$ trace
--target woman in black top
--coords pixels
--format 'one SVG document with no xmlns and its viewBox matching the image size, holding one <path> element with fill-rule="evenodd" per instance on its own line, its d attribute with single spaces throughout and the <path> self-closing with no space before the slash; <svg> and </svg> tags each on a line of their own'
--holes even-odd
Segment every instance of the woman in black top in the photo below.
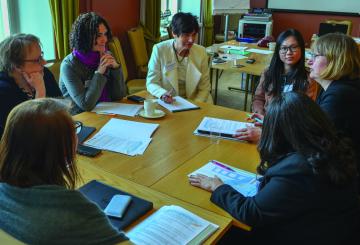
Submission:
<svg viewBox="0 0 360 245">
<path fill-rule="evenodd" d="M 357 156 L 358 168 L 360 171 L 360 132 L 359 128 L 360 114 L 360 54 L 359 47 L 352 38 L 346 35 L 338 33 L 332 33 L 320 37 L 313 45 L 313 53 L 312 58 L 308 61 L 311 68 L 310 76 L 318 82 L 322 88 L 322 90 L 317 100 L 317 102 L 333 123 L 338 131 L 342 133 L 345 137 L 349 137 L 352 141 Z M 359 191 L 360 189 L 360 176 L 359 178 Z"/>
<path fill-rule="evenodd" d="M 211 201 L 230 213 L 233 217 L 253 228 L 253 240 L 258 243 L 262 241 L 271 244 L 344 244 L 357 234 L 360 208 L 357 195 L 356 180 L 356 166 L 354 154 L 351 148 L 344 139 L 338 137 L 331 123 L 316 103 L 306 96 L 295 92 L 290 92 L 274 97 L 268 108 L 258 148 L 261 160 L 258 171 L 263 177 L 260 182 L 258 193 L 253 197 L 245 197 L 230 186 L 223 183 L 218 177 L 212 178 L 200 175 L 190 177 L 190 184 L 212 192 Z"/>
<path fill-rule="evenodd" d="M 2 135 L 7 117 L 12 108 L 24 101 L 35 98 L 50 97 L 57 97 L 62 95 L 54 77 L 50 71 L 43 66 L 47 63 L 46 62 L 43 57 L 40 41 L 36 36 L 29 34 L 17 34 L 7 38 L 0 43 L 0 136 Z"/>
</svg>

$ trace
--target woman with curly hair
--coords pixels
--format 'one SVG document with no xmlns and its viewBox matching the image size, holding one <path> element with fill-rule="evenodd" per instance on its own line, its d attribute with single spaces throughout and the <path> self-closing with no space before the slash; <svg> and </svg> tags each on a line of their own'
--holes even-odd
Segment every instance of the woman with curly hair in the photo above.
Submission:
<svg viewBox="0 0 360 245">
<path fill-rule="evenodd" d="M 350 241 L 354 243 L 359 227 L 359 205 L 356 182 L 357 171 L 354 152 L 345 139 L 338 136 L 334 127 L 325 114 L 317 104 L 305 95 L 295 92 L 288 92 L 273 98 L 269 105 L 264 120 L 264 125 L 258 148 L 261 160 L 258 171 L 262 176 L 257 194 L 252 197 L 246 197 L 216 177 L 210 178 L 202 175 L 190 176 L 190 184 L 212 192 L 211 201 L 228 212 L 235 218 L 253 228 L 253 236 L 250 240 L 256 244 L 345 244 Z"/>
<path fill-rule="evenodd" d="M 81 14 L 73 24 L 70 36 L 70 45 L 73 50 L 72 53 L 65 57 L 61 65 L 60 72 L 60 88 L 64 96 L 72 101 L 72 106 L 71 113 L 76 114 L 85 111 L 89 111 L 93 109 L 98 101 L 107 101 L 118 100 L 124 97 L 126 93 L 126 87 L 120 65 L 116 61 L 112 54 L 108 51 L 106 46 L 108 41 L 112 38 L 111 30 L 105 19 L 93 12 Z"/>
</svg>

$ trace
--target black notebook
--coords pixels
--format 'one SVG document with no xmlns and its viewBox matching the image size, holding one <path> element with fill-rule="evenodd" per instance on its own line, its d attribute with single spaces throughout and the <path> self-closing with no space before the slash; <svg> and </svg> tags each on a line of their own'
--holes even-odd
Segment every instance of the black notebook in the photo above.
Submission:
<svg viewBox="0 0 360 245">
<path fill-rule="evenodd" d="M 81 193 L 91 201 L 96 203 L 103 211 L 110 201 L 112 197 L 116 194 L 128 195 L 132 197 L 132 199 L 124 215 L 121 219 L 108 216 L 113 226 L 121 230 L 122 230 L 128 226 L 133 222 L 153 208 L 153 203 L 138 197 L 105 184 L 96 180 L 93 180 L 78 189 Z"/>
</svg>

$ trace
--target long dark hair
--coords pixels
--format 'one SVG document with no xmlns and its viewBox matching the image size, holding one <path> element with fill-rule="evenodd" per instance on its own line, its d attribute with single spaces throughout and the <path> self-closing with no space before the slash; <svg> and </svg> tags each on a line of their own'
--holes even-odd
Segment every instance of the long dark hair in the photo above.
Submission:
<svg viewBox="0 0 360 245">
<path fill-rule="evenodd" d="M 259 173 L 264 174 L 268 168 L 274 165 L 282 158 L 288 154 L 294 152 L 301 154 L 307 159 L 314 173 L 320 175 L 326 179 L 331 183 L 339 186 L 347 184 L 354 180 L 357 172 L 356 167 L 356 159 L 351 147 L 346 139 L 338 137 L 335 128 L 325 114 L 318 105 L 305 95 L 297 92 L 290 92 L 274 97 L 268 108 L 264 121 L 264 126 L 258 148 L 260 154 L 261 162 L 257 169 Z"/>
<path fill-rule="evenodd" d="M 100 24 L 104 24 L 107 30 L 107 37 L 109 42 L 112 38 L 111 30 L 106 20 L 94 12 L 88 12 L 90 13 L 85 13 L 78 16 L 78 17 L 73 24 L 69 39 L 70 39 L 70 47 L 84 53 L 91 51 L 95 40 L 98 34 L 98 28 Z"/>
<path fill-rule="evenodd" d="M 74 189 L 79 176 L 75 163 L 76 149 L 76 140 L 74 123 L 65 106 L 54 99 L 46 98 L 40 99 L 30 100 L 20 104 L 11 111 L 6 122 L 5 130 L 0 142 L 0 181 L 14 186 L 23 187 L 30 187 L 38 185 L 58 185 Z"/>
<path fill-rule="evenodd" d="M 302 36 L 300 32 L 294 29 L 288 29 L 280 34 L 276 41 L 276 45 L 275 49 L 270 65 L 264 74 L 265 78 L 264 83 L 264 88 L 266 92 L 274 96 L 280 95 L 281 91 L 282 80 L 283 81 L 282 77 L 285 71 L 284 64 L 280 58 L 280 54 L 279 53 L 281 45 L 288 37 L 294 37 L 298 43 L 299 47 L 301 51 L 301 57 L 299 61 L 294 65 L 288 74 L 286 74 L 288 80 L 292 82 L 294 91 L 300 91 L 305 92 L 309 85 L 305 68 L 305 44 Z"/>
</svg>

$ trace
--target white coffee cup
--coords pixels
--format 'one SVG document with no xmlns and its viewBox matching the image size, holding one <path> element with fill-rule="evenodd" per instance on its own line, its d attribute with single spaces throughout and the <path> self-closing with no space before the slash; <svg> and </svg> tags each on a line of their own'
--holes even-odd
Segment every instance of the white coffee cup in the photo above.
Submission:
<svg viewBox="0 0 360 245">
<path fill-rule="evenodd" d="M 156 106 L 157 105 L 156 100 L 152 99 L 146 99 L 144 102 L 144 108 L 145 116 L 153 116 L 155 114 L 155 110 Z"/>
<path fill-rule="evenodd" d="M 274 51 L 276 46 L 276 42 L 269 42 L 267 45 L 270 51 Z"/>
</svg>

